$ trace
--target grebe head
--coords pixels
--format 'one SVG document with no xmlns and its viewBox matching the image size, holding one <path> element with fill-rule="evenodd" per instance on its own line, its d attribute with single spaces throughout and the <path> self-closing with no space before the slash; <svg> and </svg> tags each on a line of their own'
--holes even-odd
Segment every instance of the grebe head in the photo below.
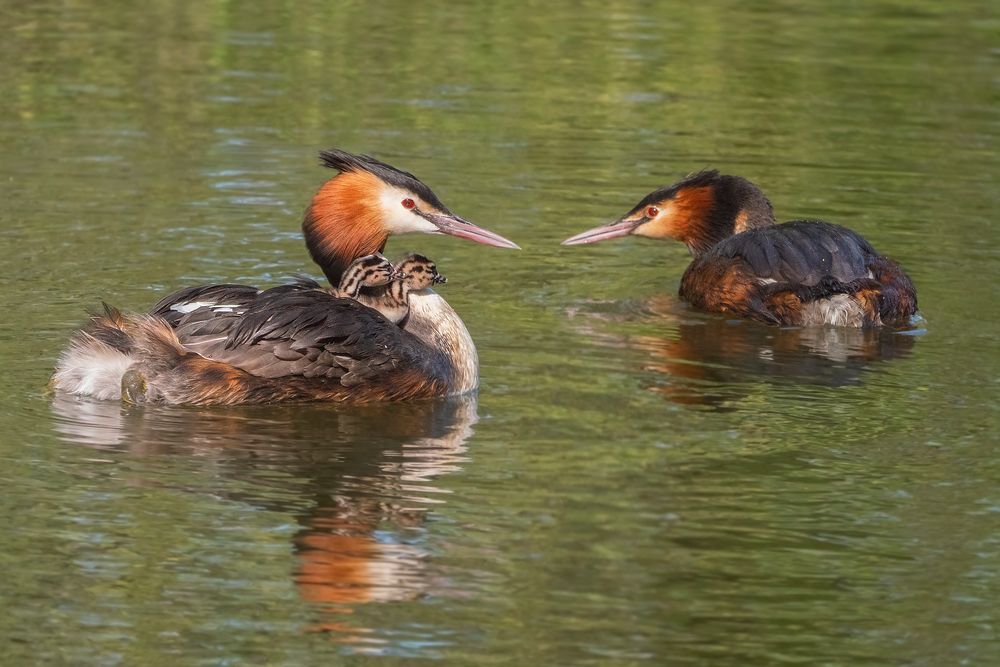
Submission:
<svg viewBox="0 0 1000 667">
<path fill-rule="evenodd" d="M 337 149 L 320 152 L 322 164 L 341 172 L 325 183 L 315 195 L 305 215 L 303 230 L 311 256 L 323 269 L 331 283 L 337 283 L 343 270 L 357 257 L 382 251 L 390 235 L 416 232 L 432 234 L 446 234 L 497 247 L 518 248 L 517 244 L 451 213 L 430 188 L 413 175 L 366 155 L 356 155 Z"/>
<path fill-rule="evenodd" d="M 396 265 L 397 276 L 411 290 L 422 290 L 437 284 L 443 284 L 447 282 L 447 278 L 439 273 L 434 262 L 424 256 L 414 253 L 401 259 Z"/>
<path fill-rule="evenodd" d="M 686 243 L 693 255 L 698 255 L 732 234 L 775 223 L 771 203 L 759 188 L 748 180 L 738 176 L 723 175 L 713 169 L 691 175 L 673 185 L 660 188 L 652 192 L 635 205 L 626 215 L 615 221 L 580 233 L 563 241 L 563 245 L 587 244 L 630 235 L 658 238 L 670 238 Z"/>
</svg>

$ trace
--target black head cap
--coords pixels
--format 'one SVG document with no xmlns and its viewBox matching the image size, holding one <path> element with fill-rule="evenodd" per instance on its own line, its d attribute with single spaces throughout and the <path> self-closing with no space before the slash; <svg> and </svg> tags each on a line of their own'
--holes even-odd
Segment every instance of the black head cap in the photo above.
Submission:
<svg viewBox="0 0 1000 667">
<path fill-rule="evenodd" d="M 420 254 L 416 253 L 410 253 L 405 256 L 401 259 L 399 263 L 406 262 L 414 262 L 428 264 L 433 264 L 432 260 Z"/>
<path fill-rule="evenodd" d="M 697 188 L 715 186 L 727 178 L 714 169 L 709 169 L 692 174 L 669 186 L 664 186 L 650 193 L 634 206 L 628 215 L 633 215 L 646 207 L 674 197 L 678 191 L 687 188 Z"/>
<path fill-rule="evenodd" d="M 371 156 L 362 154 L 354 154 L 334 148 L 320 151 L 321 163 L 325 166 L 343 172 L 351 172 L 364 171 L 372 174 L 389 184 L 408 190 L 418 195 L 425 201 L 444 213 L 450 214 L 450 212 L 429 187 L 412 174 L 394 167 Z"/>
</svg>

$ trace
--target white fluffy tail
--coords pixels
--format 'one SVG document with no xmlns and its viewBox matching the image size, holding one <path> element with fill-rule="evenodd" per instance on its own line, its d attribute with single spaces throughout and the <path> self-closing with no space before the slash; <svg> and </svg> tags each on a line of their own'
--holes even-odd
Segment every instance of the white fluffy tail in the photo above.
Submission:
<svg viewBox="0 0 1000 667">
<path fill-rule="evenodd" d="M 132 367 L 140 372 L 142 400 L 151 400 L 160 396 L 159 389 L 146 383 L 169 373 L 183 358 L 197 355 L 185 349 L 168 323 L 158 316 L 135 314 L 125 315 L 104 303 L 104 313 L 93 315 L 88 325 L 73 335 L 69 345 L 59 357 L 52 381 L 53 387 L 71 394 L 91 396 L 103 400 L 122 399 L 122 379 Z M 140 397 L 129 395 L 128 400 L 135 401 Z"/>
<path fill-rule="evenodd" d="M 57 363 L 52 383 L 55 388 L 73 394 L 90 396 L 103 400 L 116 400 L 121 398 L 121 378 L 134 361 L 129 354 L 102 341 L 86 331 L 79 331 L 73 337 L 70 344 L 61 354 Z"/>
</svg>

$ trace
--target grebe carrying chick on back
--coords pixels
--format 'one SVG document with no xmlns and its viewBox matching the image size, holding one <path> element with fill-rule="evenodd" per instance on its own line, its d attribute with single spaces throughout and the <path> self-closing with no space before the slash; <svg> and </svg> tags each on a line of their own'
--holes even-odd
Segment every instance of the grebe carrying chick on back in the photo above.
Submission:
<svg viewBox="0 0 1000 667">
<path fill-rule="evenodd" d="M 434 262 L 419 254 L 413 253 L 401 258 L 395 267 L 383 255 L 375 254 L 360 258 L 350 265 L 345 272 L 337 289 L 331 292 L 336 296 L 351 298 L 379 312 L 391 322 L 404 326 L 409 312 L 409 298 L 412 291 L 426 289 L 434 285 L 447 283 L 447 278 L 439 273 Z M 361 288 L 382 286 L 386 289 L 366 293 Z"/>
<path fill-rule="evenodd" d="M 878 253 L 865 239 L 850 229 L 822 221 L 798 220 L 776 225 L 771 203 L 758 187 L 743 177 L 725 175 L 713 170 L 700 172 L 649 194 L 617 221 L 587 230 L 563 241 L 564 245 L 586 244 L 632 235 L 685 242 L 694 258 L 681 279 L 680 296 L 701 310 L 725 313 L 770 324 L 804 326 L 826 324 L 857 327 L 906 324 L 917 311 L 916 289 L 898 263 Z"/>
<path fill-rule="evenodd" d="M 407 284 L 405 326 L 400 326 L 357 300 L 336 296 L 310 280 L 263 290 L 245 285 L 222 284 L 185 288 L 164 298 L 146 315 L 123 314 L 109 306 L 74 335 L 58 361 L 52 383 L 54 388 L 73 394 L 138 402 L 208 405 L 304 400 L 321 400 L 353 403 L 455 395 L 478 387 L 478 356 L 469 332 L 455 311 L 427 286 L 415 288 Z M 343 272 L 357 259 L 383 251 L 389 235 L 409 233 L 445 234 L 497 247 L 517 248 L 517 244 L 452 214 L 430 188 L 413 175 L 371 157 L 333 149 L 320 153 L 323 164 L 339 172 L 319 189 L 308 208 L 302 225 L 308 251 L 332 284 L 339 286 Z"/>
</svg>

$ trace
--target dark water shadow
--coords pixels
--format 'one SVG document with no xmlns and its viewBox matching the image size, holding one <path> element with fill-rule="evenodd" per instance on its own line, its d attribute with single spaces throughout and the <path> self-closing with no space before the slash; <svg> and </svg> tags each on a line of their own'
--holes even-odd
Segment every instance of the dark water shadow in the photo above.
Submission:
<svg viewBox="0 0 1000 667">
<path fill-rule="evenodd" d="M 52 404 L 57 432 L 66 441 L 153 462 L 152 471 L 163 458 L 165 469 L 184 457 L 184 467 L 203 462 L 219 478 L 210 492 L 231 501 L 243 502 L 262 509 L 294 514 L 300 527 L 290 545 L 298 560 L 292 577 L 301 598 L 315 608 L 316 620 L 309 631 L 329 632 L 334 639 L 362 650 L 378 650 L 375 629 L 360 626 L 352 615 L 361 604 L 417 599 L 433 590 L 434 582 L 427 570 L 429 536 L 425 527 L 429 511 L 447 501 L 448 490 L 437 481 L 466 464 L 466 444 L 478 419 L 475 395 L 434 401 L 346 408 L 320 405 L 277 406 L 216 409 L 125 407 L 120 404 L 56 395 Z M 177 486 L 173 481 L 164 483 L 151 474 L 149 483 Z M 205 493 L 204 485 L 182 490 Z"/>
<path fill-rule="evenodd" d="M 807 385 L 834 387 L 861 385 L 871 371 L 888 362 L 911 355 L 921 330 L 900 331 L 887 328 L 865 329 L 842 327 L 774 327 L 695 311 L 674 295 L 662 294 L 635 302 L 590 305 L 574 310 L 575 319 L 587 322 L 579 329 L 596 343 L 626 349 L 639 354 L 642 369 L 652 374 L 649 389 L 680 405 L 725 409 L 728 402 L 744 396 L 748 385 L 762 381 L 782 386 Z M 613 326 L 623 322 L 632 330 L 641 329 L 642 333 L 622 333 Z"/>
</svg>

